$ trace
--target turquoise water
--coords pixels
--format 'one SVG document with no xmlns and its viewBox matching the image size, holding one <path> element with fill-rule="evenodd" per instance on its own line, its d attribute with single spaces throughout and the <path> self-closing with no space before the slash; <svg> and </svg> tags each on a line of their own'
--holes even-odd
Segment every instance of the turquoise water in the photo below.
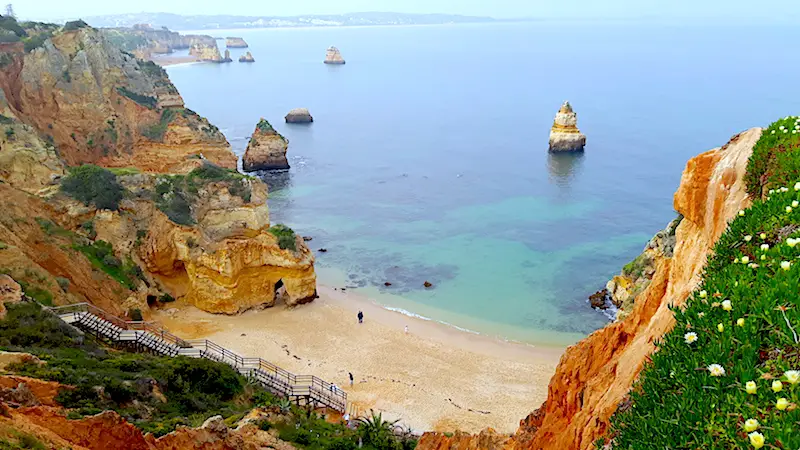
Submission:
<svg viewBox="0 0 800 450">
<path fill-rule="evenodd" d="M 586 298 L 639 252 L 649 238 L 673 218 L 672 197 L 687 158 L 724 143 L 736 132 L 800 110 L 796 86 L 799 60 L 765 51 L 776 42 L 793 42 L 800 32 L 792 28 L 702 27 L 521 23 L 481 25 L 236 31 L 249 42 L 256 64 L 194 65 L 167 68 L 188 105 L 220 127 L 240 155 L 259 117 L 266 117 L 289 141 L 291 171 L 263 176 L 271 186 L 270 209 L 272 223 L 283 222 L 313 239 L 310 247 L 330 250 L 317 255 L 321 282 L 356 289 L 387 305 L 475 331 L 528 342 L 571 343 L 606 323 L 606 316 L 589 309 Z M 555 112 L 564 100 L 572 101 L 588 143 L 585 155 L 548 155 L 548 133 Z M 294 107 L 309 107 L 316 120 L 311 126 L 283 124 L 283 115 Z M 339 46 L 348 64 L 344 66 L 324 66 L 321 62 L 329 45 Z M 421 286 L 426 279 L 436 286 L 428 291 Z"/>
</svg>

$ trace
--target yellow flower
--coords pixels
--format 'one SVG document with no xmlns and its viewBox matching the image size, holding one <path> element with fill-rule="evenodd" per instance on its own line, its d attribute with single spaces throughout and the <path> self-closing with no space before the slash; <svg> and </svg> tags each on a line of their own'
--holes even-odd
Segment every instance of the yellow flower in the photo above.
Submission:
<svg viewBox="0 0 800 450">
<path fill-rule="evenodd" d="M 697 341 L 698 338 L 696 333 L 694 332 L 689 332 L 684 335 L 685 341 L 687 344 L 691 344 Z"/>
<path fill-rule="evenodd" d="M 708 370 L 712 376 L 717 377 L 725 375 L 725 370 L 721 365 L 717 364 L 712 364 L 708 366 Z"/>
<path fill-rule="evenodd" d="M 707 296 L 707 291 L 705 290 L 701 290 L 699 293 L 700 298 L 706 298 Z"/>
<path fill-rule="evenodd" d="M 790 247 L 795 247 L 799 242 L 800 244 L 800 239 L 798 239 L 788 238 L 786 242 Z"/>
<path fill-rule="evenodd" d="M 762 244 L 760 247 L 762 251 L 766 251 L 769 250 L 769 245 L 767 244 Z"/>
<path fill-rule="evenodd" d="M 755 419 L 749 419 L 745 421 L 744 428 L 747 433 L 752 432 L 758 429 L 760 425 L 758 421 Z"/>
<path fill-rule="evenodd" d="M 765 261 L 767 259 L 766 255 L 761 255 L 760 259 L 763 261 Z"/>
<path fill-rule="evenodd" d="M 722 309 L 726 311 L 731 311 L 733 308 L 730 300 L 724 300 L 722 303 Z"/>
<path fill-rule="evenodd" d="M 738 257 L 734 259 L 734 264 L 738 264 L 740 261 L 740 260 Z"/>
<path fill-rule="evenodd" d="M 699 312 L 697 315 L 698 318 L 700 318 L 704 317 L 705 313 L 703 312 Z"/>
<path fill-rule="evenodd" d="M 784 373 L 785 376 L 788 382 L 793 385 L 798 384 L 799 381 L 800 383 L 800 371 L 794 370 L 789 370 Z"/>
<path fill-rule="evenodd" d="M 750 260 L 748 256 L 744 256 L 741 258 L 741 262 L 744 264 L 748 264 L 750 261 Z"/>
<path fill-rule="evenodd" d="M 799 182 L 795 184 L 794 188 L 796 191 L 800 191 L 800 182 Z"/>
<path fill-rule="evenodd" d="M 761 240 L 766 239 L 766 235 L 765 233 L 761 233 L 760 236 L 760 238 L 763 239 Z"/>
<path fill-rule="evenodd" d="M 788 261 L 782 261 L 780 265 L 783 270 L 790 270 L 791 267 L 791 263 Z"/>
<path fill-rule="evenodd" d="M 791 205 L 794 208 L 798 208 L 796 207 L 800 206 L 800 201 L 799 203 L 796 199 L 795 201 L 793 201 Z"/>
<path fill-rule="evenodd" d="M 752 236 L 750 235 L 746 235 L 744 238 L 744 239 L 746 242 L 750 242 L 752 240 Z"/>
<path fill-rule="evenodd" d="M 756 394 L 757 388 L 757 384 L 753 381 L 747 381 L 745 385 L 746 392 L 749 394 Z"/>
<path fill-rule="evenodd" d="M 738 326 L 743 327 L 745 323 L 745 319 L 743 318 L 739 318 L 736 323 L 737 325 Z"/>
<path fill-rule="evenodd" d="M 778 410 L 785 410 L 789 405 L 789 401 L 785 398 L 779 398 L 776 403 L 776 406 Z"/>
<path fill-rule="evenodd" d="M 751 444 L 754 448 L 759 449 L 763 447 L 765 442 L 765 438 L 764 437 L 761 433 L 757 432 L 753 432 L 748 434 L 749 440 Z"/>
<path fill-rule="evenodd" d="M 720 322 L 717 326 L 717 328 L 719 332 L 723 332 L 724 330 L 724 325 L 721 323 Z"/>
<path fill-rule="evenodd" d="M 744 210 L 740 210 L 739 212 L 739 216 L 744 216 L 745 214 Z"/>
<path fill-rule="evenodd" d="M 781 381 L 779 380 L 774 380 L 772 383 L 772 388 L 773 392 L 777 392 L 775 393 L 782 391 L 783 387 L 783 385 Z"/>
<path fill-rule="evenodd" d="M 793 209 L 791 206 L 786 206 L 785 210 L 786 210 L 787 213 L 791 213 Z"/>
</svg>

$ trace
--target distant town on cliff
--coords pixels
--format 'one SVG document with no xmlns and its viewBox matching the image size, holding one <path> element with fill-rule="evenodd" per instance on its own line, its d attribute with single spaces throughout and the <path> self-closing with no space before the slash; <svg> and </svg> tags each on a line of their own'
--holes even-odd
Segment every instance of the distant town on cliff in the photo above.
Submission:
<svg viewBox="0 0 800 450">
<path fill-rule="evenodd" d="M 219 15 L 183 15 L 164 13 L 144 13 L 93 16 L 85 18 L 86 22 L 95 27 L 130 27 L 136 24 L 146 23 L 159 27 L 165 27 L 175 30 L 192 30 L 246 28 L 303 27 L 405 25 L 427 25 L 457 23 L 478 23 L 495 22 L 500 20 L 489 17 L 468 16 L 445 14 L 411 14 L 380 12 L 370 12 L 335 15 L 307 15 L 287 17 Z"/>
</svg>

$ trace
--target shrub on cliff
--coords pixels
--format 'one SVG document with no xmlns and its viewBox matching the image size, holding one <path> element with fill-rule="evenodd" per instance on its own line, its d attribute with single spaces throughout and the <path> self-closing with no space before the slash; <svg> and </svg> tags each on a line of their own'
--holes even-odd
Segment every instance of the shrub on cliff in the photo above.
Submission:
<svg viewBox="0 0 800 450">
<path fill-rule="evenodd" d="M 281 224 L 277 224 L 269 228 L 268 231 L 276 237 L 280 248 L 286 250 L 296 251 L 296 234 L 292 229 L 285 225 Z"/>
<path fill-rule="evenodd" d="M 683 308 L 674 310 L 676 325 L 658 344 L 658 349 L 644 369 L 630 396 L 632 407 L 618 412 L 612 419 L 613 448 L 625 449 L 701 448 L 706 449 L 799 448 L 800 440 L 797 425 L 800 421 L 800 228 L 800 173 L 790 184 L 782 185 L 794 169 L 782 165 L 781 155 L 794 152 L 785 145 L 778 144 L 772 131 L 787 126 L 773 124 L 759 141 L 751 158 L 748 175 L 754 195 L 761 195 L 761 186 L 773 186 L 764 201 L 757 198 L 751 208 L 741 212 L 718 241 L 706 268 L 702 283 Z"/>
<path fill-rule="evenodd" d="M 66 22 L 64 26 L 64 31 L 72 31 L 84 28 L 89 28 L 90 26 L 84 21 L 80 19 L 78 19 L 78 20 Z"/>
<path fill-rule="evenodd" d="M 84 165 L 77 167 L 71 168 L 68 175 L 62 181 L 61 190 L 77 200 L 82 201 L 85 205 L 93 204 L 99 209 L 118 210 L 119 204 L 123 197 L 124 189 L 118 182 L 115 174 L 108 170 L 94 165 Z"/>
</svg>

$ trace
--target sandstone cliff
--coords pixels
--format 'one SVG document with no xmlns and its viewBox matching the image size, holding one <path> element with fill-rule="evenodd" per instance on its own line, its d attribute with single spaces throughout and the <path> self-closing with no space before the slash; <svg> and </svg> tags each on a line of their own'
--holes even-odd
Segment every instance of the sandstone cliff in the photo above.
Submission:
<svg viewBox="0 0 800 450">
<path fill-rule="evenodd" d="M 257 125 L 255 130 L 252 135 L 243 158 L 243 170 L 249 172 L 261 170 L 284 170 L 290 168 L 286 155 L 288 144 L 288 140 L 278 133 L 274 129 L 266 120 L 262 118 Z"/>
<path fill-rule="evenodd" d="M 674 320 L 669 306 L 681 306 L 698 283 L 709 252 L 736 213 L 750 204 L 744 180 L 747 163 L 755 144 L 761 136 L 762 129 L 752 129 L 736 136 L 724 146 L 699 155 L 688 162 L 674 198 L 674 208 L 685 217 L 675 229 L 675 243 L 672 257 L 662 254 L 654 254 L 654 272 L 651 281 L 635 299 L 631 313 L 626 317 L 597 331 L 565 352 L 549 385 L 547 400 L 539 409 L 521 421 L 519 431 L 510 439 L 459 435 L 452 438 L 439 434 L 425 435 L 417 448 L 421 450 L 453 448 L 588 450 L 593 448 L 593 443 L 607 432 L 610 417 L 625 400 L 629 390 L 655 346 L 655 341 L 673 326 Z M 475 447 L 479 439 L 492 443 L 484 447 Z"/>
<path fill-rule="evenodd" d="M 212 47 L 216 45 L 216 41 L 212 36 L 204 35 L 184 35 L 164 28 L 156 29 L 146 25 L 136 25 L 131 28 L 105 28 L 101 29 L 111 43 L 126 51 L 132 52 L 138 49 L 146 49 L 154 53 L 171 53 L 176 50 L 188 49 L 194 44 L 201 44 Z"/>
<path fill-rule="evenodd" d="M 226 40 L 226 47 L 229 48 L 248 48 L 248 45 L 243 38 L 239 37 L 227 37 Z"/>
<path fill-rule="evenodd" d="M 327 49 L 326 56 L 324 62 L 326 64 L 341 65 L 346 63 L 342 56 L 338 48 L 332 46 Z"/>
<path fill-rule="evenodd" d="M 200 154 L 219 165 L 234 168 L 236 160 L 225 137 L 205 119 L 184 108 L 182 99 L 164 71 L 153 63 L 137 60 L 110 43 L 102 33 L 90 28 L 59 32 L 32 51 L 26 52 L 21 43 L 0 44 L 0 52 L 4 53 L 7 62 L 0 68 L 0 87 L 3 91 L 2 108 L 7 109 L 21 122 L 38 130 L 68 164 L 93 163 L 111 167 L 135 166 L 147 171 L 170 172 L 186 170 L 187 159 Z"/>
<path fill-rule="evenodd" d="M 194 57 L 199 61 L 214 62 L 220 62 L 222 59 L 218 48 L 215 41 L 214 44 L 210 45 L 203 43 L 194 43 L 190 48 L 189 54 Z"/>
<path fill-rule="evenodd" d="M 555 118 L 554 123 L 551 129 L 549 145 L 550 152 L 573 151 L 583 151 L 586 143 L 586 137 L 579 130 L 577 126 L 577 116 L 569 102 L 565 102 L 559 110 Z"/>
</svg>

